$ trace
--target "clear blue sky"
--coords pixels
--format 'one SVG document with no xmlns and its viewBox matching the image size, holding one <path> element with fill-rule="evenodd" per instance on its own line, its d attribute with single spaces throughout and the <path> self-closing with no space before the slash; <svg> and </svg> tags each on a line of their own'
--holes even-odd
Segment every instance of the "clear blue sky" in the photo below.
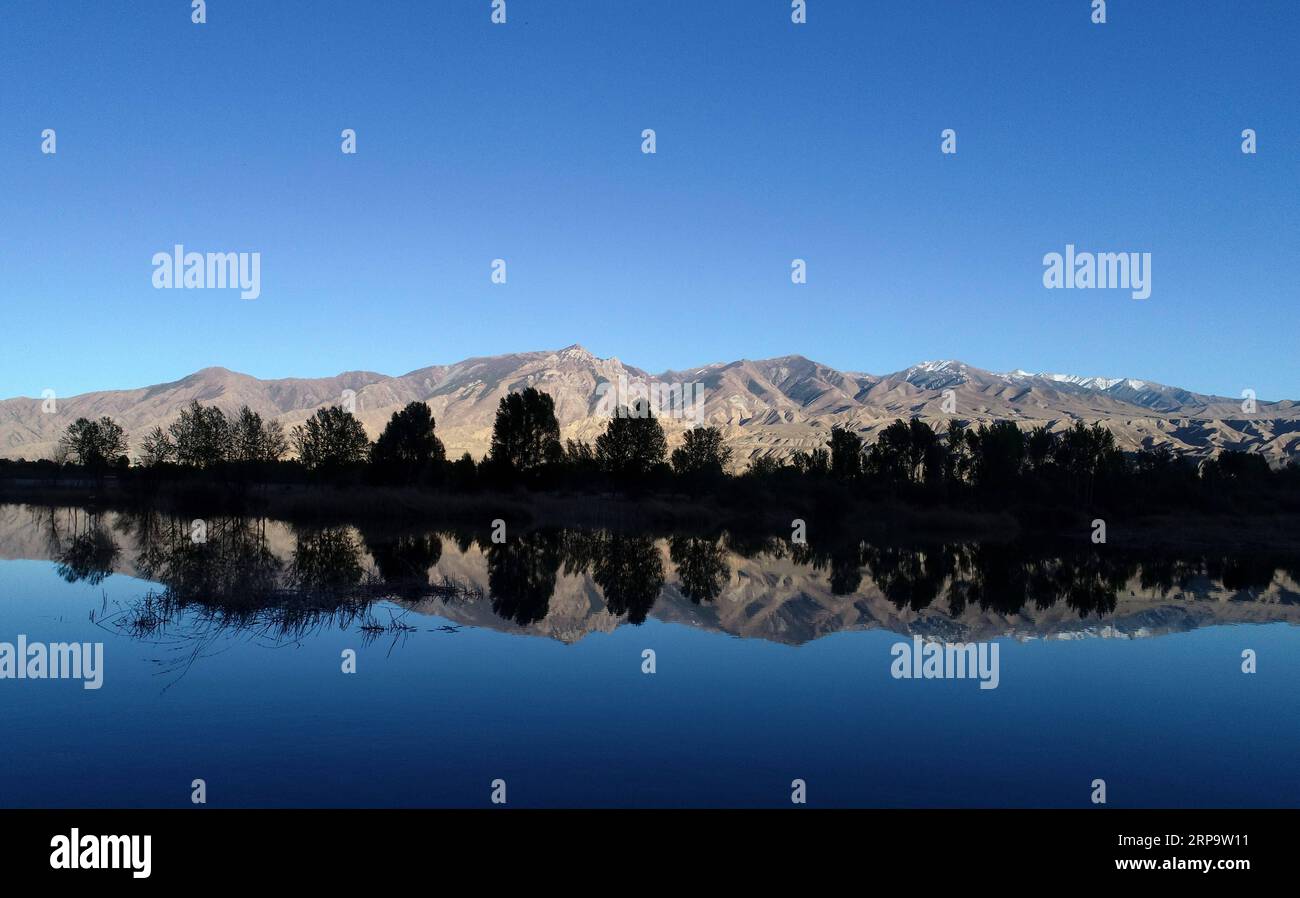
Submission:
<svg viewBox="0 0 1300 898">
<path fill-rule="evenodd" d="M 112 3 L 51 0 L 0 7 L 0 396 L 140 386 L 217 364 L 263 377 L 316 376 L 363 368 L 393 374 L 469 356 L 573 344 L 652 370 L 797 352 L 844 369 L 884 373 L 924 359 L 958 358 L 981 367 L 1140 377 L 1233 396 L 1249 386 L 1263 398 L 1300 398 L 1300 61 L 1300 3 L 1288 0 L 1199 3 L 1111 0 L 1107 25 L 1089 23 L 1089 0 L 809 0 L 809 24 L 792 26 L 786 0 L 508 0 L 508 25 L 491 25 L 489 0 L 210 1 L 207 25 L 191 25 L 188 0 Z M 196 251 L 260 251 L 263 295 L 249 302 L 226 290 L 153 290 L 151 256 L 179 242 Z M 1152 252 L 1153 296 L 1141 303 L 1122 291 L 1044 289 L 1041 257 L 1072 242 L 1084 250 Z M 809 284 L 790 284 L 792 258 L 808 260 Z M 341 129 L 357 129 L 359 154 L 340 153 Z M 958 155 L 939 153 L 942 129 L 958 131 Z M 58 155 L 40 154 L 42 129 L 57 129 Z M 1257 129 L 1259 154 L 1242 155 L 1239 133 Z M 490 263 L 507 259 L 509 284 L 490 284 Z M 640 153 L 642 128 L 657 129 L 658 154 Z"/>
</svg>

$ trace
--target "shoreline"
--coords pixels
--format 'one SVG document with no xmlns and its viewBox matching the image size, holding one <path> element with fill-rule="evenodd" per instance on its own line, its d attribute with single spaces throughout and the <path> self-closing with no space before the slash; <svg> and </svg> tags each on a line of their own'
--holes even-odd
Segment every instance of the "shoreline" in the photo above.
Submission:
<svg viewBox="0 0 1300 898">
<path fill-rule="evenodd" d="M 743 496 L 626 495 L 527 490 L 459 492 L 422 488 L 358 485 L 263 484 L 238 490 L 215 484 L 171 484 L 150 492 L 107 482 L 99 488 L 86 483 L 21 483 L 0 480 L 0 503 L 113 510 L 145 509 L 174 514 L 247 515 L 301 523 L 339 524 L 381 521 L 401 527 L 438 524 L 489 529 L 496 518 L 526 529 L 546 527 L 700 533 L 722 531 L 789 537 L 794 518 L 806 521 L 809 542 L 825 542 L 827 528 L 835 532 L 830 542 L 855 537 L 880 543 L 999 542 L 1038 541 L 1091 545 L 1093 511 L 1031 508 L 977 509 L 895 500 L 843 502 L 829 509 L 798 501 L 762 502 L 758 508 Z M 1107 519 L 1107 547 L 1156 550 L 1300 552 L 1300 513 L 1232 514 L 1179 511 L 1124 518 L 1111 511 Z"/>
</svg>

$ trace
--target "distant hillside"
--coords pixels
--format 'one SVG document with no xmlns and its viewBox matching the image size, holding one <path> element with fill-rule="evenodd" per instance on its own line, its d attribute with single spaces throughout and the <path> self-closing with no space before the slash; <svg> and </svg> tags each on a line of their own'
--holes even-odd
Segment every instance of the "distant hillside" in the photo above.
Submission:
<svg viewBox="0 0 1300 898">
<path fill-rule="evenodd" d="M 532 386 L 552 394 L 565 437 L 592 440 L 606 426 L 597 385 L 619 381 L 703 384 L 705 422 L 723 429 L 739 460 L 824 445 L 833 424 L 858 429 L 870 442 L 875 431 L 896 418 L 918 416 L 937 424 L 953 417 L 976 422 L 1004 419 L 1061 430 L 1076 421 L 1099 422 L 1113 431 L 1126 451 L 1167 442 L 1180 452 L 1205 456 L 1231 448 L 1263 454 L 1275 465 L 1300 455 L 1300 402 L 1259 402 L 1255 414 L 1243 413 L 1240 399 L 1211 396 L 1140 380 L 1023 372 L 993 373 L 955 361 L 928 362 L 888 375 L 842 372 L 797 355 L 757 361 L 743 360 L 654 375 L 611 358 L 601 360 L 577 344 L 564 349 L 476 358 L 392 376 L 371 372 L 349 372 L 328 378 L 263 380 L 221 368 L 207 368 L 174 382 L 135 389 L 98 392 L 58 399 L 58 414 L 43 414 L 39 398 L 0 400 L 0 457 L 50 457 L 62 429 L 77 417 L 111 416 L 125 426 L 134 448 L 153 425 L 167 426 L 192 399 L 233 412 L 243 405 L 292 427 L 322 407 L 339 403 L 345 390 L 355 391 L 357 413 L 373 438 L 394 411 L 413 399 L 429 402 L 450 455 L 486 453 L 497 403 L 506 393 Z M 671 442 L 694 422 L 666 420 Z"/>
</svg>

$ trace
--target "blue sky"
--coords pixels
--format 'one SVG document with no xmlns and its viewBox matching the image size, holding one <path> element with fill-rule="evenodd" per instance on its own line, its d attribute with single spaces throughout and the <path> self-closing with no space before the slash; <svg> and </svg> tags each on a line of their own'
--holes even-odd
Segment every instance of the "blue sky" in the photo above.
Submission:
<svg viewBox="0 0 1300 898">
<path fill-rule="evenodd" d="M 808 0 L 808 25 L 791 25 L 788 0 L 508 0 L 508 24 L 490 24 L 490 0 L 269 2 L 210 0 L 207 25 L 191 24 L 188 0 L 94 3 L 52 0 L 0 8 L 0 396 L 141 386 L 217 364 L 263 377 L 326 375 L 359 368 L 395 374 L 472 355 L 582 345 L 652 371 L 797 352 L 843 369 L 884 373 L 924 359 L 958 358 L 981 367 L 1138 377 L 1234 396 L 1251 387 L 1264 399 L 1299 398 L 1300 270 L 1300 4 L 1287 0 L 1195 4 L 1110 0 L 1107 25 L 1089 23 L 1089 0 Z M 151 257 L 178 242 L 192 250 L 261 252 L 262 296 L 246 302 L 233 290 L 153 290 Z M 1125 290 L 1045 290 L 1041 257 L 1070 243 L 1089 251 L 1152 252 L 1152 298 L 1135 302 Z M 808 260 L 808 285 L 790 284 L 791 259 Z M 1258 155 L 1240 153 L 1242 128 L 1259 132 Z M 358 154 L 340 153 L 341 129 L 357 129 Z M 57 129 L 58 154 L 40 154 L 42 129 Z M 942 129 L 957 130 L 958 154 L 940 154 Z M 508 284 L 490 283 L 492 259 L 508 261 Z M 641 129 L 657 130 L 658 153 L 641 154 Z"/>
</svg>

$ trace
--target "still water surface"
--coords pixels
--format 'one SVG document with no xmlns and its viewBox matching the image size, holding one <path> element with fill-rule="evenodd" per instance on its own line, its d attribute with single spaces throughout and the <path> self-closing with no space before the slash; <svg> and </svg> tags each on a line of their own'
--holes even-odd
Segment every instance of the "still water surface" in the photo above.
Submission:
<svg viewBox="0 0 1300 898">
<path fill-rule="evenodd" d="M 1056 548 L 963 544 L 892 548 L 854 542 L 825 550 L 775 540 L 536 530 L 493 545 L 489 533 L 305 527 L 265 520 L 209 519 L 198 543 L 191 522 L 159 516 L 0 505 L 0 641 L 103 642 L 103 687 L 90 691 L 74 680 L 0 680 L 0 722 L 6 759 L 0 767 L 0 806 L 189 806 L 192 780 L 205 779 L 209 806 L 489 806 L 493 780 L 506 780 L 509 806 L 790 806 L 791 781 L 805 780 L 809 806 L 1089 806 L 1093 779 L 1105 779 L 1109 806 L 1297 806 L 1300 798 L 1300 564 L 1294 559 L 1235 555 L 1135 558 L 1093 547 Z M 891 648 L 918 635 L 927 641 L 997 643 L 998 686 L 983 690 L 975 679 L 895 679 Z M 1241 671 L 1246 649 L 1257 654 L 1257 673 Z M 356 673 L 342 672 L 345 650 L 356 652 Z M 655 673 L 644 673 L 646 649 L 654 652 Z"/>
</svg>

